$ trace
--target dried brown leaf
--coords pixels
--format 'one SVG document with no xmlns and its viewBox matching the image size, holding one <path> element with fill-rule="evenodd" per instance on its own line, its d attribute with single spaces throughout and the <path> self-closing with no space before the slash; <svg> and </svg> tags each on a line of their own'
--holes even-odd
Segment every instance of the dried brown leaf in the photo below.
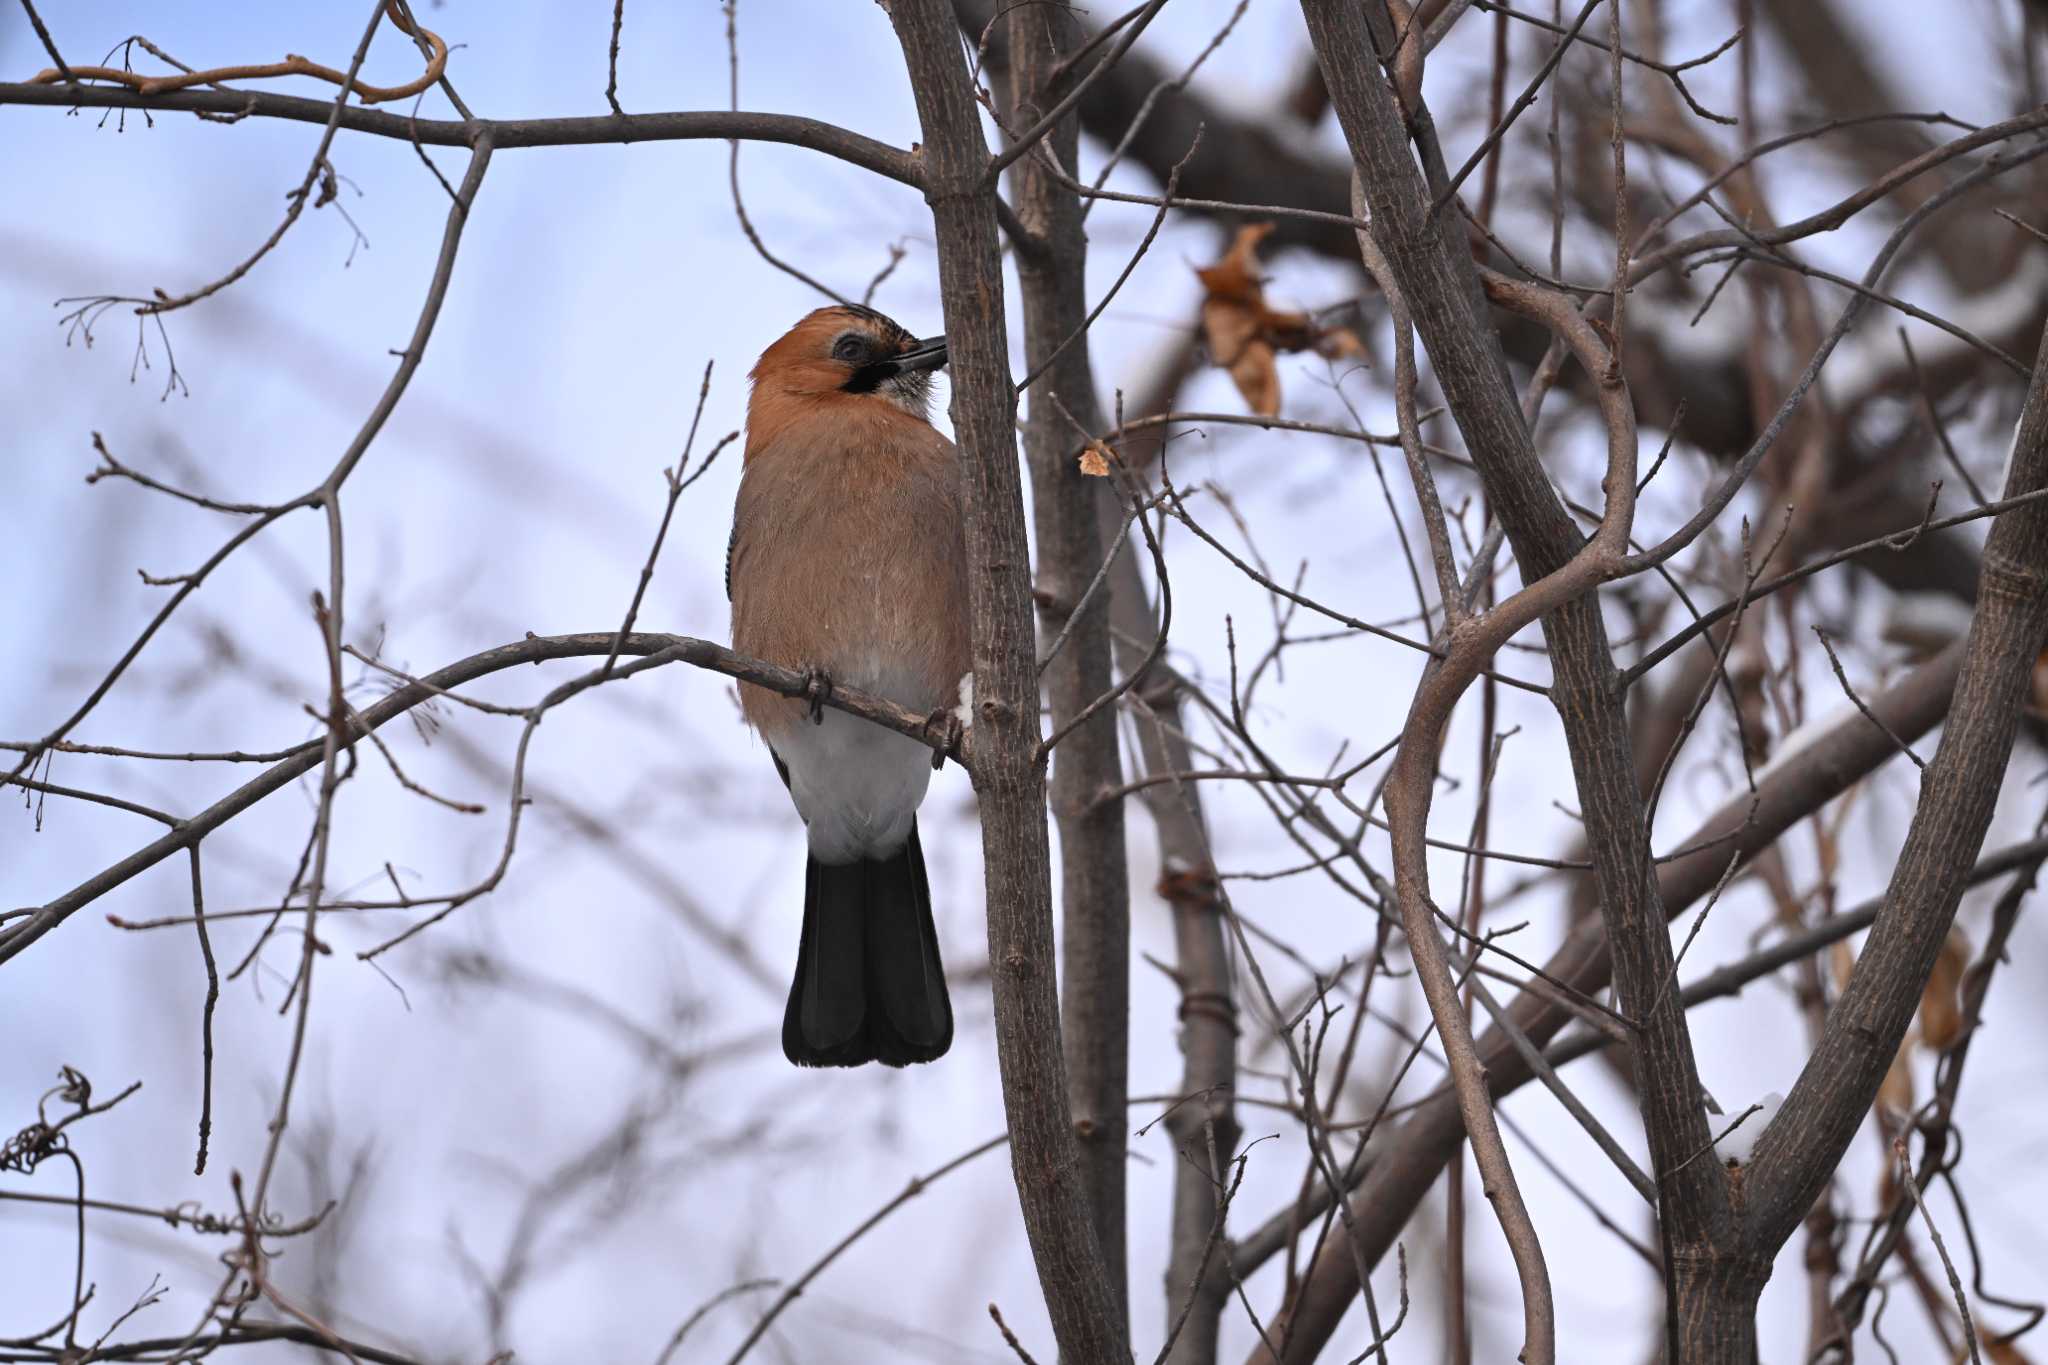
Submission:
<svg viewBox="0 0 2048 1365">
<path fill-rule="evenodd" d="M 1250 224 L 1240 229 L 1225 256 L 1211 266 L 1197 268 L 1197 273 L 1212 300 L 1230 300 L 1249 306 L 1264 307 L 1257 251 L 1259 245 L 1275 228 L 1272 222 Z"/>
<path fill-rule="evenodd" d="M 1255 338 L 1246 343 L 1229 365 L 1229 373 L 1252 412 L 1262 416 L 1278 416 L 1281 404 L 1281 393 L 1274 348 L 1264 340 Z"/>
<path fill-rule="evenodd" d="M 1952 926 L 1943 944 L 1924 990 L 1918 1018 L 1921 1042 L 1930 1050 L 1941 1051 L 1951 1046 L 1962 1036 L 1964 1023 L 1960 996 L 1963 978 L 1969 962 L 1970 943 L 1961 930 Z"/>
<path fill-rule="evenodd" d="M 1353 329 L 1347 326 L 1334 326 L 1320 333 L 1315 343 L 1318 353 L 1329 359 L 1342 359 L 1366 354 L 1364 343 Z"/>
<path fill-rule="evenodd" d="M 1092 440 L 1081 453 L 1078 460 L 1078 467 L 1082 474 L 1094 477 L 1107 477 L 1110 472 L 1110 461 L 1111 453 L 1106 445 L 1100 440 Z"/>
<path fill-rule="evenodd" d="M 1914 1039 L 1910 1032 L 1894 1056 L 1876 1098 L 1876 1103 L 1903 1117 L 1911 1114 L 1915 1108 L 1915 1087 L 1909 1058 Z"/>
<path fill-rule="evenodd" d="M 1206 293 L 1201 315 L 1205 341 L 1212 360 L 1230 373 L 1239 391 L 1254 412 L 1266 416 L 1279 415 L 1281 396 L 1277 365 L 1277 354 L 1313 350 L 1331 360 L 1366 354 L 1364 344 L 1355 331 L 1345 326 L 1321 327 L 1306 313 L 1273 309 L 1266 304 L 1257 254 L 1258 246 L 1274 227 L 1268 222 L 1247 225 L 1239 231 L 1229 250 L 1214 264 L 1196 269 Z"/>
</svg>

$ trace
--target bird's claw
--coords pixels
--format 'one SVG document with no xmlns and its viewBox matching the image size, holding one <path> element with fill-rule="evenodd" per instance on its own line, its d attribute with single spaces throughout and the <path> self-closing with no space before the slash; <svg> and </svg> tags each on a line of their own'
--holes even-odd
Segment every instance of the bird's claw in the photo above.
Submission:
<svg viewBox="0 0 2048 1365">
<path fill-rule="evenodd" d="M 942 743 L 933 749 L 932 766 L 934 771 L 942 769 L 945 759 L 950 756 L 959 762 L 960 747 L 965 737 L 966 727 L 955 708 L 942 707 L 933 711 L 924 723 L 924 733 L 928 739 L 936 728 L 944 737 Z"/>
<path fill-rule="evenodd" d="M 822 670 L 816 667 L 808 667 L 802 672 L 803 682 L 802 696 L 808 700 L 809 706 L 808 715 L 813 725 L 822 725 L 825 706 L 833 691 L 832 679 Z"/>
</svg>

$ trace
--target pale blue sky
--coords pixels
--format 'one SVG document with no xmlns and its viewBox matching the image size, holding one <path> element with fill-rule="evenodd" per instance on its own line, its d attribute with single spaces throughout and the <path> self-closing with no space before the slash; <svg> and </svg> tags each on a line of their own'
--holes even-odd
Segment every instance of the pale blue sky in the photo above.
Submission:
<svg viewBox="0 0 2048 1365">
<path fill-rule="evenodd" d="M 227 520 L 117 484 L 85 485 L 95 430 L 126 461 L 240 500 L 289 498 L 325 474 L 386 381 L 430 271 L 447 199 L 406 145 L 343 135 L 333 153 L 364 248 L 332 209 L 311 212 L 244 282 L 166 321 L 189 391 L 164 398 L 161 341 L 132 383 L 133 319 L 110 313 L 91 348 L 65 344 L 54 297 L 190 289 L 243 257 L 270 231 L 319 134 L 309 125 L 100 117 L 0 109 L 0 506 L 12 514 L 0 547 L 0 738 L 40 735 L 121 651 L 162 599 L 135 575 L 184 573 L 225 538 Z M 740 926 L 778 976 L 794 946 L 802 835 L 720 679 L 674 667 L 565 707 L 537 734 L 531 779 L 541 793 L 505 889 L 383 960 L 401 993 L 352 955 L 405 923 L 330 920 L 297 1122 L 375 1144 L 337 1294 L 342 1326 L 444 1360 L 490 1354 L 458 1251 L 497 1265 L 525 1189 L 611 1130 L 648 1080 L 642 1059 L 532 986 L 497 993 L 451 979 L 449 955 L 477 947 L 606 1003 L 682 1048 L 770 1034 L 782 1008 L 685 927 L 655 884 L 567 833 L 559 798 L 609 815 L 634 853 L 717 920 Z M 351 634 L 422 672 L 522 634 L 613 628 L 631 593 L 707 359 L 717 364 L 699 449 L 742 421 L 745 371 L 764 345 L 820 300 L 755 257 L 733 222 L 721 142 L 500 152 L 478 200 L 440 325 L 412 389 L 346 491 Z M 551 1230 L 509 1328 L 521 1361 L 649 1360 L 693 1306 L 739 1277 L 793 1275 L 896 1189 L 1001 1128 L 986 993 L 966 990 L 961 1038 L 943 1064 L 909 1072 L 793 1073 L 769 1041 L 688 1082 L 649 1128 L 649 1192 L 618 1209 L 580 1198 Z M 201 969 L 187 934 L 121 935 L 102 918 L 181 913 L 187 869 L 174 859 L 122 887 L 3 970 L 0 1126 L 24 1122 L 59 1063 L 143 1092 L 77 1134 L 96 1196 L 228 1207 L 227 1170 L 255 1161 L 289 1035 L 275 971 L 227 987 L 220 1006 L 214 1166 L 191 1177 Z M 300 704 L 325 687 L 306 595 L 325 581 L 324 525 L 308 514 L 277 526 L 210 581 L 76 738 L 174 749 L 283 747 L 310 733 Z M 1052 1353 L 1001 1154 L 930 1190 L 855 1249 L 782 1319 L 791 1359 L 1006 1360 L 983 1309 L 991 1298 L 1043 1359 Z M 1175 444 L 1175 477 L 1226 485 L 1277 565 L 1362 617 L 1395 618 L 1414 606 L 1377 486 L 1354 447 L 1221 427 Z M 755 145 L 741 159 L 750 213 L 776 252 L 856 294 L 900 240 L 909 253 L 874 301 L 921 335 L 940 327 L 928 220 L 917 193 L 798 149 Z M 905 147 L 917 139 L 914 107 L 879 7 L 749 3 L 741 9 L 742 106 L 813 115 Z M 452 4 L 423 11 L 458 46 L 449 73 L 486 117 L 603 112 L 608 6 Z M 502 843 L 504 786 L 399 726 L 390 735 L 410 773 L 491 806 L 476 819 L 427 808 L 372 770 L 340 802 L 333 884 L 369 883 L 388 860 L 433 889 L 481 876 Z M 43 7 L 68 58 L 88 62 L 134 29 L 198 65 L 303 53 L 344 66 L 367 7 L 92 3 Z M 1321 768 L 1340 741 L 1373 748 L 1398 729 L 1415 659 L 1389 646 L 1354 641 L 1296 650 L 1254 717 L 1285 761 Z M 1655 1284 L 1532 1159 L 1517 1165 L 1549 1243 L 1571 1360 L 1635 1362 L 1646 1353 Z M 1174 219 L 1092 338 L 1104 390 L 1135 382 L 1191 314 L 1218 229 Z M 726 106 L 723 20 L 704 4 L 629 4 L 619 94 L 628 111 Z M 152 836 L 122 813 L 52 802 L 41 833 L 21 809 L 0 810 L 0 906 L 42 902 Z M 173 1292 L 132 1327 L 174 1333 L 211 1288 L 218 1243 L 112 1218 L 95 1220 L 93 1332 L 161 1273 Z M 685 497 L 641 624 L 724 639 L 722 563 L 738 450 Z M 1271 638 L 1266 599 L 1185 536 L 1173 544 L 1177 650 L 1198 677 L 1224 677 L 1226 614 L 1252 649 Z M 1914 58 L 1916 95 L 1971 120 L 2000 117 L 2012 103 L 1953 25 L 1904 2 L 1869 7 L 1887 51 Z M 1729 1103 L 1791 1082 L 1785 993 L 1766 987 L 1696 1016 L 1708 1083 Z M 288 881 L 311 798 L 288 790 L 207 842 L 210 909 L 261 905 Z M 950 963 L 983 957 L 979 851 L 966 784 L 951 770 L 933 784 L 925 838 Z M 1544 712 L 1510 695 L 1500 845 L 1553 854 L 1571 825 L 1548 801 L 1564 750 Z M 69 1222 L 7 1205 L 0 1336 L 40 1327 L 69 1284 Z M 1201 81 L 1217 101 L 1257 109 L 1290 79 L 1305 43 L 1293 8 L 1260 0 Z M 1157 1349 L 1172 1148 L 1157 1128 L 1132 1144 L 1131 1282 L 1140 1351 Z M 1369 937 L 1359 910 L 1322 882 L 1240 883 L 1240 909 L 1329 962 Z M 61 757 L 52 776 L 190 810 L 249 774 Z M 1965 1104 L 1990 1108 L 2039 1069 L 2010 1038 L 2040 1028 L 2040 1002 L 1999 993 Z M 1171 986 L 1142 964 L 1134 979 L 1133 1090 L 1158 1095 L 1178 1082 Z M 1626 1185 L 1535 1090 L 1506 1106 L 1609 1207 L 1634 1215 Z M 2018 1195 L 1978 1206 L 1979 1230 L 2017 1295 L 2038 1291 L 2048 1251 Z M 1492 1345 L 1509 1352 L 1520 1311 L 1497 1233 L 1474 1197 L 1475 1310 Z M 1279 868 L 1298 856 L 1247 792 L 1212 796 L 1224 865 Z M 1846 896 L 1871 890 L 1911 807 L 1911 774 L 1887 770 L 1865 799 L 1880 811 L 1844 878 Z M 1133 810 L 1134 949 L 1171 959 L 1150 828 Z M 1295 1189 L 1301 1161 L 1293 1138 L 1257 1149 L 1232 1226 L 1246 1231 Z M 1179 0 L 1144 40 L 1154 52 L 1191 57 L 1230 9 L 1218 0 Z M 1115 277 L 1151 210 L 1108 205 L 1091 217 L 1093 290 Z M 1680 770 L 1659 826 L 1668 843 L 1741 778 L 1706 766 Z M 1354 286 L 1329 264 L 1273 261 L 1277 300 L 1328 305 Z M 1764 912 L 1753 891 L 1719 909 L 1690 962 L 1736 957 Z M 1765 1299 L 1767 1341 L 1795 1342 L 1803 1320 L 1797 1242 Z M 1320 361 L 1287 368 L 1289 416 L 1343 418 Z M 1653 525 L 1682 519 L 1703 475 L 1681 456 L 1645 505 Z M 1472 32 L 1431 62 L 1431 96 L 1449 102 L 1484 50 Z M 1406 1360 L 1434 1360 L 1436 1276 L 1419 1270 Z M 1522 952 L 1538 955 L 1563 930 L 1562 905 L 1548 893 L 1523 900 Z M 1583 1092 L 1634 1148 L 1640 1131 L 1626 1097 L 1591 1063 Z M 44 57 L 15 10 L 0 11 L 0 71 L 32 72 Z M 2020 1148 L 1992 1133 L 1972 1158 L 2039 1196 Z M 443 721 L 500 764 L 517 736 L 501 723 L 448 714 Z M 477 694 L 524 703 L 570 673 L 559 668 L 493 678 Z M 692 1342 L 721 1359 L 755 1308 L 724 1307 Z M 1774 181 L 1788 218 L 1834 193 L 1825 173 Z M 372 80 L 404 80 L 416 58 L 387 32 L 368 62 Z M 1718 20 L 1676 19 L 1670 49 L 1689 56 L 1726 36 Z M 1184 396 L 1189 408 L 1238 407 L 1227 380 L 1207 373 Z M 1369 426 L 1392 426 L 1373 377 L 1345 382 Z M 1412 1253 L 1436 1256 L 1440 1203 L 1410 1227 Z M 1470 787 L 1441 797 L 1439 830 L 1463 831 Z M 1875 1170 L 1859 1146 L 1844 1186 L 1866 1204 Z M 290 1166 L 279 1202 L 302 1211 L 318 1197 Z M 1693 82 L 1705 100 L 1729 106 L 1720 67 Z M 1251 1286 L 1261 1312 L 1278 1300 L 1277 1265 Z M 247 949 L 247 928 L 217 930 L 226 960 Z M 1254 1340 L 1241 1312 L 1226 1319 L 1233 1351 Z M 1855 263 L 1858 233 L 1815 254 Z M 452 180 L 462 154 L 432 153 Z"/>
</svg>

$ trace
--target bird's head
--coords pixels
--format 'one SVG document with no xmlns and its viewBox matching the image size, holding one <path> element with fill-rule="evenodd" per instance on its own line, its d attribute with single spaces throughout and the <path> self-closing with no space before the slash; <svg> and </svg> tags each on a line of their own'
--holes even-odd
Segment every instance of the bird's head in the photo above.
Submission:
<svg viewBox="0 0 2048 1365">
<path fill-rule="evenodd" d="M 811 312 L 764 352 L 751 373 L 756 410 L 763 404 L 841 396 L 863 402 L 886 402 L 919 419 L 928 419 L 931 372 L 948 362 L 944 337 L 918 339 L 887 316 L 861 305 L 838 305 Z"/>
</svg>

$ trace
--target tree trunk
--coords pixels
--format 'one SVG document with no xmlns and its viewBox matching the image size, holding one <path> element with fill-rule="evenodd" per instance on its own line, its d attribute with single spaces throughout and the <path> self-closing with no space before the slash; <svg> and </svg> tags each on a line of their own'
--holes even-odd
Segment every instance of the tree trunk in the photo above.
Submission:
<svg viewBox="0 0 2048 1365">
<path fill-rule="evenodd" d="M 1037 158 L 1026 156 L 1011 171 L 1013 203 L 1036 243 L 1014 253 L 1023 307 L 1026 372 L 1048 366 L 1031 388 L 1022 434 L 1031 475 L 1039 592 L 1046 648 L 1071 624 L 1071 633 L 1044 672 L 1052 729 L 1057 734 L 1112 684 L 1108 600 L 1116 588 L 1106 585 L 1071 619 L 1105 557 L 1097 506 L 1097 480 L 1081 474 L 1072 456 L 1101 424 L 1086 335 L 1086 245 L 1078 197 L 1052 179 Z M 1052 758 L 1050 801 L 1059 832 L 1061 871 L 1061 1004 L 1070 1104 L 1095 1229 L 1113 1294 L 1128 1322 L 1128 1275 L 1125 1254 L 1130 936 L 1124 802 L 1097 798 L 1123 784 L 1115 706 L 1104 707 L 1060 742 Z M 1033 127 L 1058 93 L 1044 88 L 1060 57 L 1078 44 L 1079 26 L 1063 11 L 1020 8 L 1008 15 L 1012 127 Z M 1070 115 L 1046 137 L 1062 164 L 1075 165 L 1079 118 Z"/>
<path fill-rule="evenodd" d="M 1706 1247 L 1674 1247 L 1668 1272 L 1677 1311 L 1667 1327 L 1669 1365 L 1758 1365 L 1756 1315 L 1760 1294 L 1770 1272 L 1770 1261 L 1725 1255 Z"/>
</svg>

